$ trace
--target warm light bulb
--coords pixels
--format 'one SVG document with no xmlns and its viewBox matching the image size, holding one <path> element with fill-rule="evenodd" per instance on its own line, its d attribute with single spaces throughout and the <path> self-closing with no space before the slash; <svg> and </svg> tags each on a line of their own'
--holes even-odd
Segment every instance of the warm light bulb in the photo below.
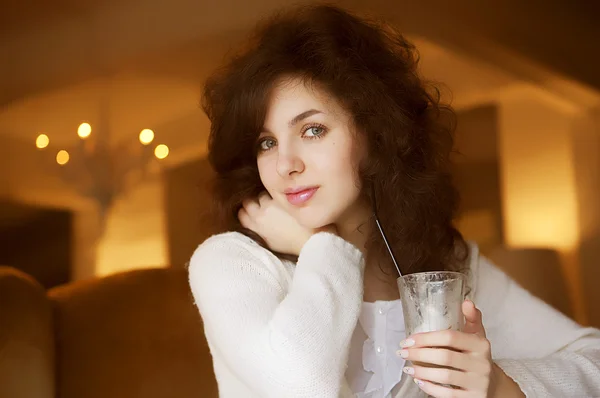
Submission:
<svg viewBox="0 0 600 398">
<path fill-rule="evenodd" d="M 67 163 L 68 163 L 70 157 L 68 152 L 65 150 L 61 150 L 57 153 L 56 158 L 56 162 L 61 166 L 66 164 Z"/>
<path fill-rule="evenodd" d="M 88 123 L 82 123 L 78 128 L 77 133 L 80 138 L 84 139 L 90 136 L 92 129 L 90 124 Z"/>
<path fill-rule="evenodd" d="M 49 137 L 45 134 L 40 134 L 36 139 L 36 147 L 40 149 L 46 148 L 49 144 Z"/>
<path fill-rule="evenodd" d="M 163 144 L 159 144 L 161 145 L 156 146 L 154 153 L 157 159 L 163 159 L 167 157 L 169 153 L 169 149 L 167 145 Z"/>
<path fill-rule="evenodd" d="M 139 138 L 140 142 L 144 145 L 148 145 L 149 144 L 153 141 L 154 137 L 154 132 L 150 129 L 144 129 L 139 133 Z"/>
</svg>

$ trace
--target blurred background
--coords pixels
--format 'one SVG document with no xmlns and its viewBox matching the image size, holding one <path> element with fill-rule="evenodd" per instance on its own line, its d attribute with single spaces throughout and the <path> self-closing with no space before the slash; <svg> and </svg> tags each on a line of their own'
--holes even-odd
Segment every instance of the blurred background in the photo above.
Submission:
<svg viewBox="0 0 600 398">
<path fill-rule="evenodd" d="M 282 0 L 186 0 L 26 1 L 0 2 L 0 263 L 33 277 L 56 305 L 60 292 L 128 274 L 135 270 L 183 270 L 192 252 L 212 231 L 204 216 L 208 201 L 204 186 L 211 172 L 205 160 L 208 121 L 199 106 L 201 86 L 207 75 L 223 62 L 232 47 L 242 41 L 259 19 L 289 3 Z M 598 7 L 596 2 L 495 0 L 491 1 L 342 0 L 336 3 L 354 11 L 384 17 L 412 40 L 421 54 L 421 75 L 443 84 L 443 97 L 452 103 L 458 114 L 457 149 L 455 175 L 462 197 L 459 228 L 467 238 L 478 242 L 482 250 L 530 291 L 581 323 L 600 327 L 600 267 L 600 71 Z M 111 297 L 106 308 L 122 305 Z"/>
</svg>

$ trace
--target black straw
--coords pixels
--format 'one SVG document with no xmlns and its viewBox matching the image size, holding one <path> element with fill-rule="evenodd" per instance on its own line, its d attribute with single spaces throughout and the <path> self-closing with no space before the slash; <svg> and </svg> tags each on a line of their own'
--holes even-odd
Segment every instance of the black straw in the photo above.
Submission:
<svg viewBox="0 0 600 398">
<path fill-rule="evenodd" d="M 400 277 L 402 276 L 402 274 L 399 267 L 392 250 L 389 244 L 383 229 L 377 215 L 377 206 L 375 194 L 375 189 L 372 185 L 372 194 L 373 210 L 376 223 L 382 237 L 390 255 Z"/>
</svg>

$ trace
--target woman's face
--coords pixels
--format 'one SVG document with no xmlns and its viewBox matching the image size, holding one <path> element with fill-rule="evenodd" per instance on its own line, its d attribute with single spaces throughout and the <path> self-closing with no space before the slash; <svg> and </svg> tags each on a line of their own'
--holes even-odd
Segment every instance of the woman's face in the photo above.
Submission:
<svg viewBox="0 0 600 398">
<path fill-rule="evenodd" d="M 303 80 L 290 78 L 279 82 L 272 91 L 263 130 L 258 139 L 257 165 L 263 185 L 276 202 L 280 204 L 305 227 L 317 228 L 333 223 L 337 224 L 347 222 L 364 213 L 359 205 L 360 187 L 357 169 L 360 159 L 365 150 L 356 144 L 350 115 L 330 96 L 315 85 L 307 85 Z"/>
</svg>

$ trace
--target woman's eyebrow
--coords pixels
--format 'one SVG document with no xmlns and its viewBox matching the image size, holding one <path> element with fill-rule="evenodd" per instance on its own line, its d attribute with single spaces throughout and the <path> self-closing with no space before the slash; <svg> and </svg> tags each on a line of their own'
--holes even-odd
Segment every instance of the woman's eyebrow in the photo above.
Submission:
<svg viewBox="0 0 600 398">
<path fill-rule="evenodd" d="M 311 109 L 301 113 L 290 120 L 289 125 L 289 127 L 292 127 L 301 121 L 313 115 L 323 113 L 320 111 L 315 109 Z"/>
</svg>

